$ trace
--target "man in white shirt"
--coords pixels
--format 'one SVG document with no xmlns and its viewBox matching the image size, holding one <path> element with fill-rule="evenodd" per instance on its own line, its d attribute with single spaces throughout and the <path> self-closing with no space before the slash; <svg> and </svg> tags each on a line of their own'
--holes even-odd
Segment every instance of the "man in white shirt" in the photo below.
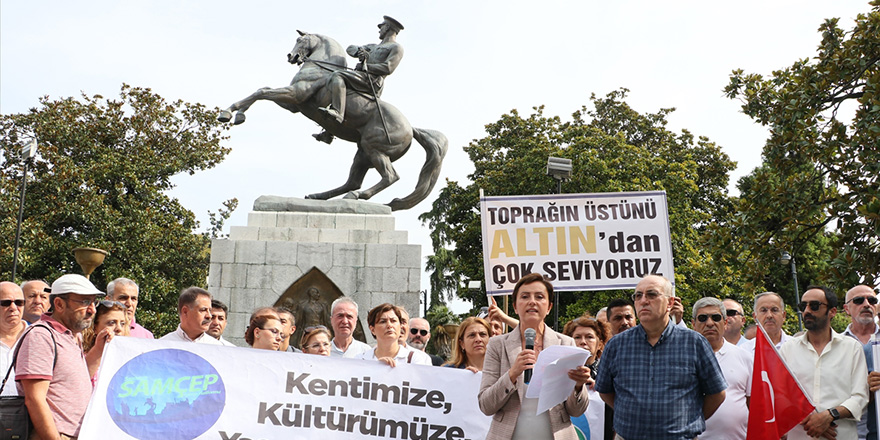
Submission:
<svg viewBox="0 0 880 440">
<path fill-rule="evenodd" d="M 755 296 L 753 316 L 756 322 L 760 322 L 777 349 L 778 349 L 791 338 L 782 330 L 782 326 L 785 321 L 785 308 L 783 300 L 777 293 L 771 292 L 764 292 Z M 742 348 L 754 353 L 755 349 L 755 339 L 751 339 L 741 345 Z"/>
<path fill-rule="evenodd" d="M 207 334 L 212 318 L 212 298 L 210 293 L 203 289 L 194 286 L 185 289 L 181 292 L 178 302 L 178 311 L 180 322 L 176 330 L 162 337 L 161 340 L 201 343 L 212 345 L 222 345 L 220 341 Z"/>
<path fill-rule="evenodd" d="M 862 344 L 867 344 L 873 335 L 880 335 L 880 326 L 876 325 L 875 319 L 878 309 L 878 298 L 874 289 L 866 285 L 859 285 L 850 289 L 846 294 L 844 308 L 845 312 L 851 317 L 852 321 L 842 333 L 857 340 Z M 858 424 L 859 439 L 866 439 L 868 435 L 868 418 L 871 411 L 865 411 Z"/>
<path fill-rule="evenodd" d="M 732 298 L 723 299 L 723 304 L 726 311 L 726 319 L 724 337 L 727 341 L 734 345 L 741 346 L 748 340 L 741 335 L 745 321 L 743 308 L 741 304 Z"/>
<path fill-rule="evenodd" d="M 816 407 L 816 412 L 809 414 L 805 420 L 788 433 L 788 440 L 794 440 L 824 437 L 840 440 L 857 440 L 857 423 L 868 402 L 867 366 L 861 344 L 852 338 L 837 333 L 831 329 L 830 323 L 837 311 L 837 295 L 825 287 L 808 286 L 798 307 L 803 313 L 804 326 L 807 331 L 782 345 L 779 353 L 803 388 L 805 393 Z M 836 431 L 836 437 L 830 434 Z"/>
<path fill-rule="evenodd" d="M 227 325 L 227 317 L 228 307 L 222 302 L 213 298 L 211 301 L 211 314 L 212 312 L 211 322 L 207 331 L 207 334 L 215 338 L 224 346 L 234 346 L 236 345 L 224 339 L 222 336 Z"/>
<path fill-rule="evenodd" d="M 369 345 L 353 338 L 353 334 L 357 326 L 358 314 L 358 306 L 354 301 L 347 297 L 339 297 L 331 304 L 331 325 L 333 329 L 334 337 L 331 343 L 331 356 L 336 357 L 355 358 L 364 353 L 372 349 Z"/>
<path fill-rule="evenodd" d="M 49 298 L 50 287 L 44 280 L 28 280 L 21 284 L 21 288 L 25 297 L 26 304 L 21 318 L 29 323 L 36 323 L 40 318 L 49 308 L 50 303 Z"/>
<path fill-rule="evenodd" d="M 706 430 L 698 437 L 703 439 L 724 440 L 746 440 L 749 411 L 748 398 L 750 390 L 753 361 L 751 353 L 736 346 L 724 338 L 727 317 L 725 304 L 716 298 L 706 297 L 697 301 L 693 307 L 692 329 L 705 337 L 710 344 L 728 385 L 724 401 L 711 418 L 706 420 Z"/>
</svg>

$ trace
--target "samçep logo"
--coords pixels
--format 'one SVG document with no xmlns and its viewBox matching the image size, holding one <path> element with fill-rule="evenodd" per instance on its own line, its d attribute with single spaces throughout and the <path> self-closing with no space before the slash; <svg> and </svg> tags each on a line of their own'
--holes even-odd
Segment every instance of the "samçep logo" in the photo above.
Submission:
<svg viewBox="0 0 880 440">
<path fill-rule="evenodd" d="M 214 367 L 204 359 L 187 351 L 175 349 L 162 349 L 142 354 L 129 361 L 119 369 L 110 382 L 106 398 L 109 415 L 122 430 L 138 439 L 188 440 L 197 437 L 213 426 L 222 413 L 225 403 L 225 389 L 222 379 Z"/>
</svg>

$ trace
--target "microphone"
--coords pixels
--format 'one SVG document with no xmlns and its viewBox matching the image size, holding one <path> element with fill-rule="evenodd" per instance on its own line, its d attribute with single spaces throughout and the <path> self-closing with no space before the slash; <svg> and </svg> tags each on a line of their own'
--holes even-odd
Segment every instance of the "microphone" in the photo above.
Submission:
<svg viewBox="0 0 880 440">
<path fill-rule="evenodd" d="M 536 333 L 535 329 L 527 328 L 524 332 L 525 344 L 525 348 L 529 350 L 533 350 L 534 348 Z M 524 383 L 529 384 L 532 376 L 532 369 L 526 369 L 524 372 Z"/>
</svg>

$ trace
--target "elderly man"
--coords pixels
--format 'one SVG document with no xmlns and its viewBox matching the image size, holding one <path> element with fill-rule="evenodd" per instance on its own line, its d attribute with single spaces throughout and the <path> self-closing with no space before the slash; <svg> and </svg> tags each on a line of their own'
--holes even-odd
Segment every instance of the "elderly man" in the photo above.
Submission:
<svg viewBox="0 0 880 440">
<path fill-rule="evenodd" d="M 845 335 L 856 339 L 865 346 L 866 361 L 869 371 L 874 370 L 871 345 L 866 345 L 870 340 L 872 335 L 880 335 L 880 328 L 876 325 L 874 320 L 878 310 L 877 304 L 878 300 L 876 292 L 871 287 L 864 285 L 859 285 L 852 288 L 846 293 L 844 309 L 852 320 L 843 333 Z M 873 420 L 875 412 L 874 407 L 875 403 L 872 398 L 867 409 L 858 423 L 859 440 L 869 438 L 869 431 L 873 440 L 877 440 L 877 432 L 876 421 Z M 869 430 L 869 419 L 871 419 L 871 426 Z"/>
<path fill-rule="evenodd" d="M 705 430 L 705 420 L 712 416 L 724 400 L 727 384 L 709 343 L 697 333 L 674 324 L 669 315 L 674 300 L 671 282 L 663 277 L 650 274 L 639 282 L 632 296 L 640 323 L 630 330 L 613 337 L 604 350 L 595 387 L 603 400 L 614 409 L 613 429 L 622 438 L 628 440 L 646 439 L 657 440 L 692 440 Z"/>
<path fill-rule="evenodd" d="M 180 322 L 176 330 L 162 337 L 161 340 L 200 343 L 212 345 L 222 345 L 220 341 L 207 334 L 212 318 L 212 298 L 210 293 L 203 289 L 194 286 L 184 289 L 181 293 L 178 300 L 178 311 Z"/>
<path fill-rule="evenodd" d="M 97 364 L 88 364 L 80 344 L 82 330 L 91 326 L 95 313 L 95 301 L 105 294 L 100 291 L 87 279 L 80 275 L 66 274 L 53 281 L 50 298 L 51 309 L 22 336 L 17 364 L 16 380 L 23 395 L 34 429 L 35 437 L 41 439 L 68 439 L 77 437 L 92 391 L 92 378 L 97 369 Z M 103 344 L 113 336 L 108 332 L 104 337 L 97 338 L 95 348 L 103 350 Z"/>
<path fill-rule="evenodd" d="M 788 440 L 794 440 L 821 437 L 833 438 L 836 431 L 836 440 L 854 440 L 858 438 L 857 423 L 868 402 L 867 368 L 862 347 L 856 340 L 833 331 L 830 324 L 837 311 L 837 295 L 828 288 L 817 286 L 808 286 L 797 308 L 803 312 L 803 321 L 806 332 L 783 344 L 779 351 L 792 373 L 803 386 L 804 392 L 816 407 L 817 411 L 809 414 L 803 422 L 788 432 Z"/>
<path fill-rule="evenodd" d="M 718 440 L 746 440 L 748 417 L 748 396 L 750 392 L 750 378 L 753 367 L 753 361 L 751 353 L 736 346 L 724 338 L 727 312 L 726 304 L 715 298 L 705 297 L 694 303 L 692 326 L 693 330 L 703 335 L 711 346 L 728 386 L 726 390 L 725 399 L 712 418 L 706 421 L 706 430 L 699 438 Z"/>
<path fill-rule="evenodd" d="M 24 295 L 26 303 L 23 312 L 22 318 L 29 323 L 34 323 L 49 309 L 49 286 L 44 280 L 29 280 L 21 284 L 21 289 Z"/>
<path fill-rule="evenodd" d="M 25 299 L 21 288 L 13 282 L 2 281 L 0 285 L 0 375 L 5 376 L 12 363 L 13 355 L 13 348 L 27 325 L 22 319 L 22 312 L 25 308 Z M 18 394 L 17 389 L 14 383 L 15 373 L 14 368 L 9 375 L 13 380 L 6 383 L 0 394 L 5 396 Z"/>
<path fill-rule="evenodd" d="M 772 342 L 778 350 L 790 337 L 783 331 L 782 326 L 785 321 L 786 312 L 783 300 L 777 293 L 771 292 L 764 292 L 755 296 L 753 315 L 756 322 L 760 322 Z M 755 339 L 753 338 L 742 344 L 742 348 L 754 353 L 755 349 Z"/>
<path fill-rule="evenodd" d="M 207 330 L 206 333 L 220 342 L 224 346 L 234 346 L 236 345 L 224 339 L 222 336 L 227 325 L 227 317 L 228 307 L 222 302 L 213 298 L 211 301 L 211 321 Z"/>
<path fill-rule="evenodd" d="M 731 298 L 723 299 L 723 304 L 726 310 L 726 319 L 724 337 L 729 343 L 739 346 L 743 345 L 748 340 L 741 335 L 745 321 L 743 307 L 739 302 Z"/>
<path fill-rule="evenodd" d="M 431 337 L 429 322 L 423 318 L 412 318 L 409 323 L 410 330 L 407 340 L 407 344 L 412 347 L 424 352 Z M 440 366 L 445 362 L 440 356 L 429 354 L 432 360 L 432 364 L 435 366 Z"/>
<path fill-rule="evenodd" d="M 125 278 L 118 278 L 107 284 L 107 293 L 110 299 L 121 303 L 126 306 L 126 316 L 129 322 L 130 330 L 129 335 L 138 338 L 154 339 L 154 334 L 135 322 L 135 313 L 138 305 L 139 297 L 139 286 L 132 280 Z"/>
<path fill-rule="evenodd" d="M 353 338 L 353 334 L 357 326 L 358 314 L 358 305 L 354 301 L 347 297 L 339 297 L 331 305 L 331 324 L 333 331 L 334 337 L 331 343 L 331 356 L 336 357 L 355 358 L 364 353 L 372 349 L 369 345 Z"/>
<path fill-rule="evenodd" d="M 628 329 L 636 326 L 636 321 L 635 312 L 631 304 L 628 300 L 621 298 L 611 299 L 606 308 L 607 321 L 610 326 L 612 337 Z"/>
</svg>

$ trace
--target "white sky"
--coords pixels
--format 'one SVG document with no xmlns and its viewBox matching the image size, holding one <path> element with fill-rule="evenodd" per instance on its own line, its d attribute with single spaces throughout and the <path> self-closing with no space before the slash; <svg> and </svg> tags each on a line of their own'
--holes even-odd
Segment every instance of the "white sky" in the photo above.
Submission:
<svg viewBox="0 0 880 440">
<path fill-rule="evenodd" d="M 438 1 L 408 0 L 312 2 L 308 7 L 301 1 L 83 1 L 1 0 L 0 5 L 0 113 L 26 112 L 44 95 L 56 98 L 86 94 L 116 97 L 122 83 L 151 88 L 168 100 L 180 99 L 223 108 L 264 86 L 286 86 L 298 69 L 285 61 L 299 30 L 327 35 L 346 45 L 378 42 L 377 27 L 383 14 L 393 16 L 406 27 L 397 38 L 407 52 L 397 71 L 387 78 L 383 98 L 398 107 L 414 126 L 440 130 L 449 138 L 450 148 L 435 193 L 415 208 L 395 213 L 398 229 L 408 230 L 411 242 L 422 245 L 422 257 L 432 254 L 427 230 L 418 220 L 447 178 L 463 182 L 473 169 L 462 147 L 485 135 L 484 126 L 514 108 L 528 116 L 533 106 L 546 105 L 545 114 L 565 118 L 588 102 L 591 93 L 602 96 L 623 86 L 631 90 L 627 102 L 639 112 L 654 112 L 663 107 L 675 107 L 669 127 L 676 131 L 684 128 L 717 142 L 738 164 L 730 185 L 757 166 L 767 131 L 739 112 L 739 103 L 722 97 L 729 73 L 736 68 L 767 74 L 815 54 L 821 37 L 816 31 L 825 18 L 840 17 L 843 29 L 850 29 L 856 14 L 870 10 L 866 0 L 744 0 L 736 2 L 694 1 Z M 271 103 L 261 101 L 249 109 L 247 122 L 229 131 L 232 152 L 221 165 L 209 171 L 176 177 L 174 195 L 208 227 L 207 210 L 216 211 L 227 198 L 238 197 L 240 206 L 226 225 L 244 225 L 254 199 L 263 194 L 299 197 L 339 186 L 346 178 L 355 146 L 338 140 L 329 146 L 309 137 L 319 128 L 303 116 L 291 114 Z M 425 153 L 416 144 L 395 166 L 403 179 L 371 200 L 382 203 L 411 193 Z M 371 170 L 363 187 L 374 185 L 379 176 Z M 543 173 L 543 169 L 519 172 Z"/>
</svg>

